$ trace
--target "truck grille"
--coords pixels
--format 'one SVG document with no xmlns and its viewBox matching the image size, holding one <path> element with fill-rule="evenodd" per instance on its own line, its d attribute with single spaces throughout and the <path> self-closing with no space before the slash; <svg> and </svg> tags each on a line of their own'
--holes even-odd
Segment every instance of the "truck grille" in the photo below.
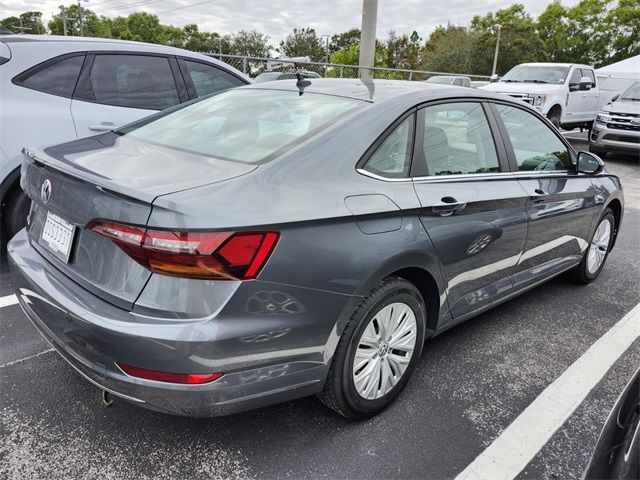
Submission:
<svg viewBox="0 0 640 480">
<path fill-rule="evenodd" d="M 640 131 L 640 124 L 635 124 L 631 122 L 636 119 L 640 119 L 640 116 L 634 114 L 620 113 L 610 113 L 611 119 L 607 124 L 607 128 L 612 129 L 631 131 Z"/>
<path fill-rule="evenodd" d="M 508 93 L 506 94 L 510 96 L 513 98 L 523 101 L 528 104 L 533 105 L 534 101 L 534 99 L 528 95 L 526 94 Z"/>
</svg>

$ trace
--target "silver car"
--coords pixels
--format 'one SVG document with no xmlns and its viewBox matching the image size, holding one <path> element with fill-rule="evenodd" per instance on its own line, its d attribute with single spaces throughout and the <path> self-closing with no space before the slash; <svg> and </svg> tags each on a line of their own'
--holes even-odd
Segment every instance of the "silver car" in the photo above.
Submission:
<svg viewBox="0 0 640 480">
<path fill-rule="evenodd" d="M 27 316 L 65 359 L 93 384 L 141 406 L 182 415 L 222 415 L 317 393 L 330 408 L 350 418 L 364 418 L 382 411 L 402 390 L 418 362 L 426 339 L 565 272 L 583 284 L 597 278 L 620 229 L 624 205 L 619 179 L 605 171 L 601 160 L 589 153 L 577 153 L 547 120 L 524 103 L 491 92 L 415 82 L 308 79 L 249 85 L 160 113 L 113 132 L 42 149 L 25 149 L 21 184 L 33 202 L 27 227 L 7 247 L 16 295 Z"/>
<path fill-rule="evenodd" d="M 596 116 L 589 138 L 589 150 L 602 157 L 611 151 L 640 155 L 640 82 L 636 82 L 618 97 L 614 97 L 613 101 L 604 107 Z"/>
</svg>

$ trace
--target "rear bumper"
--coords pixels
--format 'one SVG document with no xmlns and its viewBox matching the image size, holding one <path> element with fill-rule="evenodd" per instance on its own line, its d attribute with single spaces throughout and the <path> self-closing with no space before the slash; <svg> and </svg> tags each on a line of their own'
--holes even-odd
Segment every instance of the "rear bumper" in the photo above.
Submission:
<svg viewBox="0 0 640 480">
<path fill-rule="evenodd" d="M 289 296 L 297 295 L 307 307 L 296 310 L 296 314 L 284 313 L 254 317 L 247 313 L 222 310 L 216 317 L 195 321 L 156 319 L 141 316 L 107 303 L 71 281 L 50 264 L 32 247 L 23 230 L 10 243 L 8 249 L 9 262 L 17 297 L 26 315 L 63 358 L 92 383 L 122 398 L 149 408 L 168 413 L 192 416 L 213 416 L 230 414 L 317 393 L 322 389 L 332 351 L 328 346 L 335 343 L 335 324 L 340 312 L 350 300 L 347 296 L 281 286 Z M 224 376 L 214 382 L 202 385 L 182 385 L 140 379 L 128 376 L 116 366 L 115 361 L 154 370 L 181 373 L 201 373 L 224 372 Z M 268 282 L 251 281 L 247 288 L 264 291 Z M 229 304 L 246 304 L 235 298 Z M 248 294 L 239 289 L 234 296 Z M 322 311 L 313 305 L 322 305 L 326 308 Z"/>
</svg>

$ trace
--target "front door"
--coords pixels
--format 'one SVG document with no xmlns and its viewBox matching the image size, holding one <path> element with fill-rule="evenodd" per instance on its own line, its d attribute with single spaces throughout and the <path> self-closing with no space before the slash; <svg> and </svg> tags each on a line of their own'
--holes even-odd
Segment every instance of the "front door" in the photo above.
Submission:
<svg viewBox="0 0 640 480">
<path fill-rule="evenodd" d="M 414 186 L 421 205 L 421 220 L 434 245 L 439 257 L 451 315 L 455 318 L 487 305 L 509 293 L 511 289 L 510 277 L 519 270 L 518 264 L 525 242 L 527 229 L 525 207 L 527 199 L 524 191 L 513 173 L 508 172 L 507 159 L 501 143 L 494 141 L 495 127 L 491 128 L 483 102 L 450 102 L 425 107 L 419 111 L 415 162 L 426 161 L 427 175 L 414 179 Z"/>
<path fill-rule="evenodd" d="M 576 172 L 572 162 L 572 151 L 559 133 L 527 109 L 514 106 L 495 104 L 497 120 L 504 123 L 505 142 L 512 164 L 520 183 L 528 195 L 527 210 L 529 225 L 526 245 L 520 263 L 521 271 L 514 275 L 513 282 L 516 288 L 538 281 L 566 268 L 580 259 L 588 245 L 589 234 L 596 210 L 595 205 L 596 199 L 595 190 L 589 177 Z"/>
</svg>

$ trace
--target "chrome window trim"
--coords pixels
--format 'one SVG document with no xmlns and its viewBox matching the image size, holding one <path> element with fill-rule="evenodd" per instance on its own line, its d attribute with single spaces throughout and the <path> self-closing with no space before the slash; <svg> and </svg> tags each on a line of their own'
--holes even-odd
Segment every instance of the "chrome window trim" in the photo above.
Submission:
<svg viewBox="0 0 640 480">
<path fill-rule="evenodd" d="M 355 170 L 360 174 L 377 180 L 396 183 L 399 182 L 412 182 L 416 181 L 433 183 L 434 182 L 460 181 L 477 180 L 501 180 L 507 178 L 514 178 L 514 172 L 501 172 L 472 174 L 456 174 L 448 175 L 426 176 L 407 177 L 397 178 L 384 177 L 359 168 Z"/>
</svg>

